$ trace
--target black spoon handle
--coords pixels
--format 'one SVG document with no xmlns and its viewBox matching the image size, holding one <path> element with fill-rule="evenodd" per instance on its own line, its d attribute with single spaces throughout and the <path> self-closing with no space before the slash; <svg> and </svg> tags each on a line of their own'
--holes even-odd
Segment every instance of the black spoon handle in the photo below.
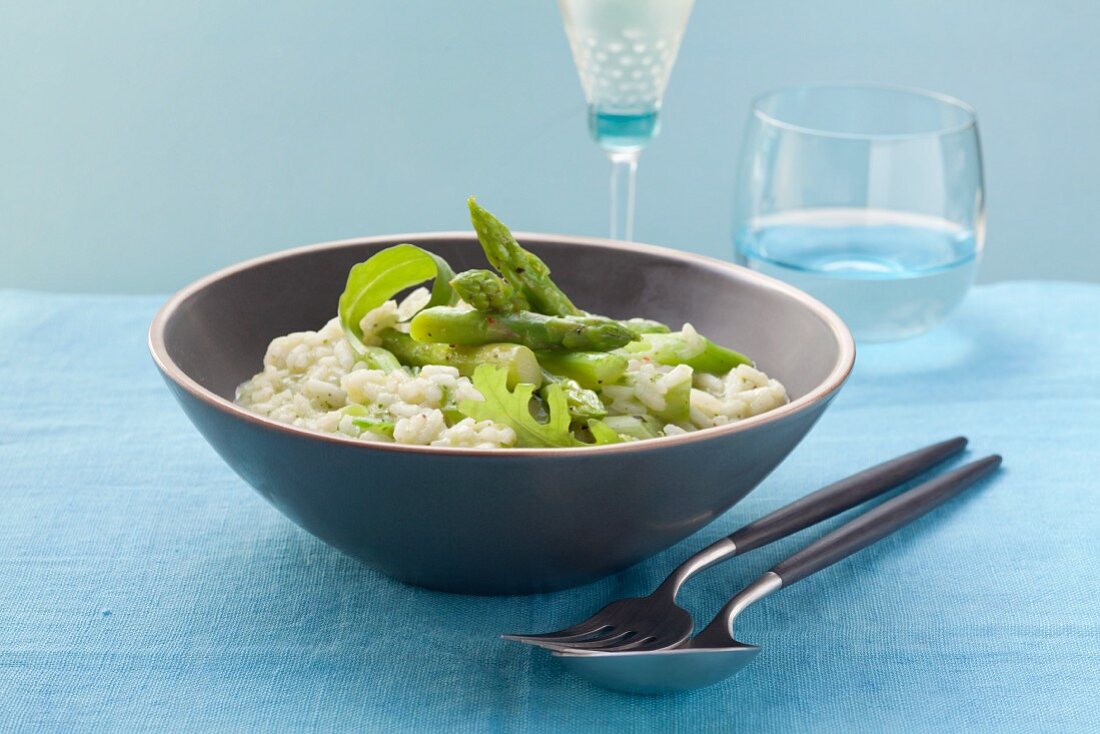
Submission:
<svg viewBox="0 0 1100 734">
<path fill-rule="evenodd" d="M 784 588 L 863 549 L 927 513 L 963 491 L 999 467 L 1002 460 L 999 455 L 991 455 L 930 480 L 883 503 L 821 538 L 773 567 L 770 571 L 779 577 Z"/>
<path fill-rule="evenodd" d="M 841 513 L 916 477 L 950 457 L 962 451 L 967 446 L 967 438 L 959 436 L 912 452 L 870 468 L 811 493 L 743 527 L 729 536 L 739 554 L 764 546 Z"/>
</svg>

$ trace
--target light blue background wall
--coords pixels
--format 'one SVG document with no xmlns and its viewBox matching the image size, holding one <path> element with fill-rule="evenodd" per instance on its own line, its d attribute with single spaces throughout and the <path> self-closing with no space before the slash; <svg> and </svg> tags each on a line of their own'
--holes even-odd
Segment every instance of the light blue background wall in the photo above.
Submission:
<svg viewBox="0 0 1100 734">
<path fill-rule="evenodd" d="M 92 291 L 166 291 L 229 262 L 285 247 L 353 235 L 466 227 L 462 200 L 470 192 L 521 229 L 605 234 L 607 163 L 586 137 L 582 99 L 554 3 L 549 0 L 294 2 L 0 1 L 0 286 Z M 642 159 L 637 239 L 727 257 L 733 166 L 749 98 L 770 87 L 814 80 L 864 80 L 927 87 L 959 96 L 978 108 L 985 145 L 990 223 L 984 279 L 1047 277 L 1100 280 L 1100 248 L 1095 237 L 1100 208 L 1100 4 L 1087 0 L 699 0 L 666 99 L 665 131 Z"/>
</svg>

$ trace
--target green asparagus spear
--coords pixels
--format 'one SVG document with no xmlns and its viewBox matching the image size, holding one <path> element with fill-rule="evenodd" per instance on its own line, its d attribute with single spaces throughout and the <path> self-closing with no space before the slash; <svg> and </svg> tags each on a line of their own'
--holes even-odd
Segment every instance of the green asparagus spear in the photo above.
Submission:
<svg viewBox="0 0 1100 734">
<path fill-rule="evenodd" d="M 463 300 L 478 311 L 487 312 L 511 312 L 530 309 L 527 300 L 506 281 L 488 270 L 471 270 L 460 273 L 449 282 Z"/>
<path fill-rule="evenodd" d="M 554 352 L 540 351 L 536 354 L 541 365 L 554 374 L 565 376 L 577 381 L 582 387 L 596 391 L 606 385 L 616 383 L 628 367 L 628 358 L 618 354 L 599 352 Z"/>
<path fill-rule="evenodd" d="M 527 347 L 516 344 L 486 344 L 478 346 L 453 346 L 448 344 L 422 343 L 403 333 L 390 329 L 381 334 L 383 346 L 391 352 L 403 363 L 412 366 L 437 365 L 448 365 L 457 368 L 460 374 L 471 378 L 478 364 L 493 364 L 507 369 L 507 383 L 510 388 L 520 383 L 529 383 L 539 387 L 542 380 L 542 370 L 533 352 Z"/>
<path fill-rule="evenodd" d="M 583 314 L 557 286 L 550 278 L 550 270 L 542 260 L 519 245 L 508 228 L 477 203 L 473 196 L 468 201 L 472 223 L 488 260 L 515 289 L 525 297 L 535 311 L 552 316 L 578 316 Z"/>
<path fill-rule="evenodd" d="M 636 338 L 636 334 L 616 321 L 596 316 L 554 317 L 528 311 L 508 313 L 484 313 L 474 310 L 463 310 L 452 307 L 435 307 L 420 311 L 410 322 L 410 335 L 417 341 L 467 345 L 506 342 L 522 344 L 533 349 L 548 350 L 560 349 L 573 350 L 606 351 L 624 346 Z"/>
<path fill-rule="evenodd" d="M 639 334 L 666 333 L 670 333 L 671 329 L 666 325 L 660 322 L 654 320 L 642 318 L 631 318 L 621 322 L 626 326 Z"/>
<path fill-rule="evenodd" d="M 571 419 L 581 421 L 593 418 L 601 418 L 607 414 L 607 410 L 595 392 L 581 387 L 574 379 L 559 376 L 544 370 L 543 375 L 543 387 L 539 394 L 546 400 L 546 396 L 542 393 L 552 384 L 556 384 L 560 386 L 565 396 Z"/>
<path fill-rule="evenodd" d="M 681 331 L 667 334 L 655 333 L 643 335 L 641 340 L 631 343 L 622 350 L 629 353 L 647 354 L 657 363 L 667 365 L 685 364 L 700 372 L 723 375 L 736 366 L 743 364 L 752 364 L 752 360 L 744 355 L 719 345 L 700 335 L 686 337 Z"/>
</svg>

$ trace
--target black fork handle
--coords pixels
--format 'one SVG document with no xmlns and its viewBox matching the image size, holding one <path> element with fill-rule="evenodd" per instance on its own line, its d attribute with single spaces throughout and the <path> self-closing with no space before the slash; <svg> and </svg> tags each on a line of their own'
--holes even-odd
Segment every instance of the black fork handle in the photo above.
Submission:
<svg viewBox="0 0 1100 734">
<path fill-rule="evenodd" d="M 963 491 L 998 468 L 1002 460 L 999 455 L 991 455 L 939 476 L 877 506 L 816 541 L 769 570 L 780 578 L 784 588 L 817 572 L 863 549 L 927 513 Z"/>
<path fill-rule="evenodd" d="M 870 468 L 811 493 L 743 527 L 727 537 L 735 544 L 737 555 L 771 543 L 859 505 L 918 476 L 947 459 L 961 452 L 967 446 L 967 438 L 960 436 L 912 452 Z"/>
</svg>

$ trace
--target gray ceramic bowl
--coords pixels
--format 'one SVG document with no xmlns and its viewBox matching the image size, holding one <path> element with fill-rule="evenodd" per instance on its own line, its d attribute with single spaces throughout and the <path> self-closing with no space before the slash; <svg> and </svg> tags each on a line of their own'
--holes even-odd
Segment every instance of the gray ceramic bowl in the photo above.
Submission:
<svg viewBox="0 0 1100 734">
<path fill-rule="evenodd" d="M 793 400 L 782 408 L 738 423 L 686 435 L 638 443 L 575 449 L 522 449 L 495 451 L 376 444 L 298 429 L 245 411 L 232 403 L 235 387 L 260 369 L 268 341 L 287 332 L 318 328 L 332 317 L 349 268 L 384 247 L 408 241 L 444 256 L 456 270 L 485 266 L 481 250 L 471 233 L 430 233 L 344 241 L 291 250 L 222 270 L 180 291 L 161 308 L 150 329 L 150 347 L 157 365 L 189 418 L 227 463 L 276 508 L 314 535 L 368 565 L 405 582 L 446 591 L 482 594 L 513 594 L 558 589 L 581 584 L 630 566 L 690 535 L 737 503 L 780 463 L 807 433 L 842 386 L 855 360 L 852 337 L 836 315 L 798 290 L 727 263 L 660 248 L 584 238 L 521 234 L 518 239 L 547 261 L 560 285 L 584 309 L 617 317 L 644 316 L 676 324 L 690 321 L 705 334 L 755 357 L 760 367 L 785 384 Z"/>
</svg>

